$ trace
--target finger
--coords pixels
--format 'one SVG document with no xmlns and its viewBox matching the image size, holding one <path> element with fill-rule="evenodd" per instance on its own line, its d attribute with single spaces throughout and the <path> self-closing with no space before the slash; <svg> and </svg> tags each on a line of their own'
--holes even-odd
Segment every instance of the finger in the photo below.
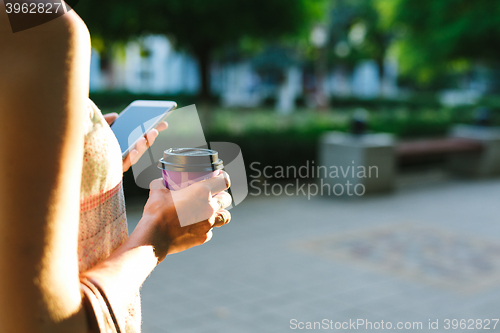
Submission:
<svg viewBox="0 0 500 333">
<path fill-rule="evenodd" d="M 104 118 L 108 124 L 109 125 L 110 125 L 118 118 L 118 114 L 113 112 L 114 113 L 110 113 L 103 115 Z"/>
<path fill-rule="evenodd" d="M 215 221 L 213 225 L 215 227 L 220 227 L 230 222 L 231 218 L 231 215 L 229 211 L 225 210 L 221 210 L 219 211 L 218 211 L 216 216 L 215 217 Z"/>
<path fill-rule="evenodd" d="M 232 199 L 230 195 L 226 192 L 225 193 L 224 191 L 217 194 L 210 200 L 211 202 L 212 208 L 213 206 L 216 211 L 229 207 L 231 205 Z"/>
<path fill-rule="evenodd" d="M 123 171 L 126 172 L 130 167 L 132 165 L 136 163 L 144 153 L 147 150 L 148 146 L 152 145 L 158 135 L 158 130 L 154 129 L 147 133 L 146 137 L 140 138 L 136 144 L 134 149 L 131 150 L 123 162 Z"/>
<path fill-rule="evenodd" d="M 208 231 L 206 235 L 206 239 L 204 240 L 204 244 L 205 243 L 211 240 L 213 235 L 213 233 L 211 229 L 210 231 Z"/>
<path fill-rule="evenodd" d="M 163 179 L 161 178 L 159 178 L 152 181 L 149 186 L 150 188 L 150 190 L 161 189 L 166 189 L 166 188 L 163 183 Z"/>
<path fill-rule="evenodd" d="M 151 147 L 153 144 L 159 133 L 157 129 L 154 129 L 150 131 L 146 134 L 146 139 L 147 147 Z"/>
<path fill-rule="evenodd" d="M 193 224 L 189 226 L 189 233 L 196 235 L 204 235 L 210 231 L 213 227 L 213 223 L 209 220 L 204 220 Z"/>
<path fill-rule="evenodd" d="M 165 121 L 160 122 L 156 127 L 156 130 L 159 132 L 166 130 L 168 127 L 168 123 Z"/>
<path fill-rule="evenodd" d="M 207 186 L 211 193 L 213 194 L 221 192 L 229 188 L 230 184 L 230 181 L 229 176 L 225 171 L 221 171 L 221 172 L 218 176 L 210 178 L 206 180 L 204 180 L 196 184 L 199 184 Z"/>
<path fill-rule="evenodd" d="M 136 149 L 132 149 L 129 153 L 127 157 L 129 158 L 128 162 L 130 163 L 130 166 L 133 165 L 138 162 L 138 161 L 142 155 Z"/>
<path fill-rule="evenodd" d="M 135 148 L 141 155 L 146 151 L 147 147 L 147 141 L 145 137 L 141 137 L 137 142 L 135 146 Z"/>
<path fill-rule="evenodd" d="M 122 163 L 123 168 L 123 172 L 126 172 L 130 167 L 132 163 L 131 164 L 130 152 L 125 158 Z"/>
</svg>

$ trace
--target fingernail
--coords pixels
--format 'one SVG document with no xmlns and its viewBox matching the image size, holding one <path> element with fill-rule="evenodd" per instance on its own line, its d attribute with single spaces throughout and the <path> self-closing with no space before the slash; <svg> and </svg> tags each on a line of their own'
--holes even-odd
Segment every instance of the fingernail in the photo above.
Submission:
<svg viewBox="0 0 500 333">
<path fill-rule="evenodd" d="M 221 215 L 223 215 L 223 223 L 226 224 L 230 221 L 230 219 L 229 212 L 225 211 L 223 211 L 222 210 Z"/>
<path fill-rule="evenodd" d="M 227 172 L 223 171 L 222 172 L 222 173 L 226 183 L 226 186 L 229 188 L 231 184 L 230 179 L 230 178 Z"/>
</svg>

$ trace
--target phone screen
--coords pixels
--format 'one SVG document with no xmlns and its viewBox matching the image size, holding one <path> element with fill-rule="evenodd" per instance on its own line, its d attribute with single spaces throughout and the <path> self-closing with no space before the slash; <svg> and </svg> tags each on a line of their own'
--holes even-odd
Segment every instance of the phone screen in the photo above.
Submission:
<svg viewBox="0 0 500 333">
<path fill-rule="evenodd" d="M 111 126 L 120 146 L 122 154 L 128 151 L 145 133 L 153 128 L 163 118 L 170 109 L 165 107 L 151 106 L 130 106 L 117 118 Z"/>
</svg>

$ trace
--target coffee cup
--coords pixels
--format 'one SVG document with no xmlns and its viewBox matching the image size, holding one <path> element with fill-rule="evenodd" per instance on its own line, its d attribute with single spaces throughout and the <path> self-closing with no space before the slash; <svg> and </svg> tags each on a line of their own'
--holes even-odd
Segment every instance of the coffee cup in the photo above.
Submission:
<svg viewBox="0 0 500 333">
<path fill-rule="evenodd" d="M 165 187 L 173 191 L 182 189 L 196 182 L 211 178 L 217 176 L 223 168 L 223 161 L 218 156 L 218 152 L 214 150 L 201 148 L 171 148 L 164 151 L 163 158 L 161 158 L 158 164 L 158 168 L 162 170 L 163 183 Z"/>
</svg>

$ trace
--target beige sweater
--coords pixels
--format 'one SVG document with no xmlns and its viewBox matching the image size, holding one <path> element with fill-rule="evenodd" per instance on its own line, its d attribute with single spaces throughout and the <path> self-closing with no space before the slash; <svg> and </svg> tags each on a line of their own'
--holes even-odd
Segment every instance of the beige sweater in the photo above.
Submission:
<svg viewBox="0 0 500 333">
<path fill-rule="evenodd" d="M 85 143 L 83 161 L 80 208 L 79 235 L 78 245 L 79 271 L 83 272 L 96 265 L 99 261 L 109 257 L 111 253 L 125 241 L 128 236 L 124 196 L 122 185 L 122 164 L 121 151 L 117 140 L 100 111 L 93 102 L 89 100 L 87 117 L 85 123 Z M 116 315 L 127 332 L 136 333 L 140 332 L 141 317 L 139 292 L 133 301 L 132 299 L 127 313 Z"/>
</svg>

